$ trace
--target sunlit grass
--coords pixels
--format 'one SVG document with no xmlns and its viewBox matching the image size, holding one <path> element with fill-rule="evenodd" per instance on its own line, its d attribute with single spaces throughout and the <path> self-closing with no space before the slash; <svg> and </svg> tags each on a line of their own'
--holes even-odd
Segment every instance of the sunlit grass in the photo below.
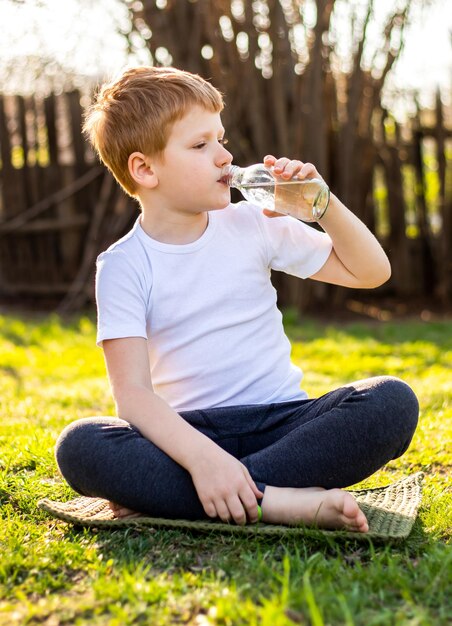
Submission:
<svg viewBox="0 0 452 626">
<path fill-rule="evenodd" d="M 173 624 L 233 626 L 240 625 L 279 626 L 292 624 L 335 625 L 447 625 L 452 618 L 450 593 L 452 565 L 450 542 L 452 526 L 452 497 L 450 491 L 452 364 L 452 322 L 404 322 L 326 326 L 309 321 L 286 324 L 293 346 L 293 358 L 305 371 L 304 387 L 312 397 L 349 381 L 379 374 L 402 376 L 415 390 L 421 403 L 420 425 L 408 452 L 366 481 L 367 485 L 385 484 L 420 469 L 426 473 L 423 506 L 412 534 L 406 542 L 393 546 L 334 542 L 327 538 L 293 539 L 247 538 L 197 534 L 179 531 L 125 530 L 96 532 L 55 521 L 36 507 L 41 497 L 69 499 L 74 494 L 57 473 L 53 455 L 54 442 L 64 426 L 75 418 L 114 412 L 101 351 L 95 347 L 95 328 L 92 316 L 82 316 L 65 323 L 55 316 L 28 319 L 24 316 L 0 317 L 0 625 L 44 624 L 145 625 Z"/>
</svg>

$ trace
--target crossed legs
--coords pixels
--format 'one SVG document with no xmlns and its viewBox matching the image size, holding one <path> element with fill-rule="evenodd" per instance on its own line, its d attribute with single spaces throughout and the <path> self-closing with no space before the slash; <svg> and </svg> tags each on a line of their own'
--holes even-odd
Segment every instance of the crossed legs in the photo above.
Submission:
<svg viewBox="0 0 452 626">
<path fill-rule="evenodd" d="M 379 377 L 345 386 L 317 399 L 266 406 L 240 407 L 227 407 L 183 414 L 184 418 L 207 434 L 226 450 L 240 459 L 264 494 L 262 502 L 263 520 L 272 523 L 305 523 L 327 528 L 346 528 L 366 532 L 367 523 L 352 495 L 339 489 L 356 483 L 373 473 L 391 459 L 401 455 L 409 445 L 417 423 L 418 405 L 415 395 L 407 385 L 398 379 Z M 62 474 L 73 488 L 84 495 L 102 497 L 117 504 L 117 515 L 138 511 L 157 517 L 203 519 L 207 517 L 198 498 L 189 473 L 127 423 L 117 418 L 100 417 L 79 420 L 65 428 L 57 443 L 56 458 Z"/>
</svg>

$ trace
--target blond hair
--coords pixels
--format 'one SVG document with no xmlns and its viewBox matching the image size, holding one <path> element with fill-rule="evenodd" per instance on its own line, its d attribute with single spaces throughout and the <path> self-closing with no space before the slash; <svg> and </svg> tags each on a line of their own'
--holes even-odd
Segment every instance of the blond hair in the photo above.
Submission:
<svg viewBox="0 0 452 626">
<path fill-rule="evenodd" d="M 115 82 L 103 85 L 98 92 L 94 102 L 87 112 L 83 129 L 101 159 L 127 193 L 132 196 L 136 196 L 137 186 L 128 170 L 128 158 L 135 150 L 149 156 L 157 156 L 163 154 L 173 123 L 184 116 L 190 106 L 199 105 L 213 112 L 220 112 L 224 106 L 222 96 L 218 90 L 200 76 L 174 68 L 162 67 L 137 67 L 127 71 Z"/>
</svg>

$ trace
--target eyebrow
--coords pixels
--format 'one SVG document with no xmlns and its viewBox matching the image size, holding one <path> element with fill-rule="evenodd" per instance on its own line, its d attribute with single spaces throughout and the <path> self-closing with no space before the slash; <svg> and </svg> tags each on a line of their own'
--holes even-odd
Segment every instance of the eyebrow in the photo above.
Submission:
<svg viewBox="0 0 452 626">
<path fill-rule="evenodd" d="M 209 131 L 205 131 L 200 133 L 200 136 L 204 137 L 208 137 L 212 135 L 216 135 L 215 136 L 219 135 L 223 135 L 225 134 L 225 130 L 222 126 L 218 131 L 219 132 Z"/>
<path fill-rule="evenodd" d="M 201 130 L 198 132 L 193 132 L 188 140 L 190 143 L 202 140 L 208 139 L 214 136 L 215 137 L 221 136 L 222 139 L 225 135 L 225 128 L 222 126 L 218 128 L 217 132 L 214 130 L 211 131 L 207 130 Z"/>
</svg>

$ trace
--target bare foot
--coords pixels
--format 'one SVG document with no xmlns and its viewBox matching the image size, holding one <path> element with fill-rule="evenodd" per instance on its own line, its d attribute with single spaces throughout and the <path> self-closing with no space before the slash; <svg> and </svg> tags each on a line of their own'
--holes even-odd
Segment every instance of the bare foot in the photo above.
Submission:
<svg viewBox="0 0 452 626">
<path fill-rule="evenodd" d="M 115 518 L 132 518 L 140 516 L 141 514 L 113 502 L 109 500 L 108 504 L 113 513 Z"/>
<path fill-rule="evenodd" d="M 348 492 L 338 489 L 327 490 L 315 487 L 309 488 L 282 488 L 267 486 L 262 503 L 263 522 L 293 525 L 301 523 L 325 529 L 343 529 L 356 532 L 368 532 L 369 528 L 365 515 L 360 509 L 354 497 Z"/>
</svg>

